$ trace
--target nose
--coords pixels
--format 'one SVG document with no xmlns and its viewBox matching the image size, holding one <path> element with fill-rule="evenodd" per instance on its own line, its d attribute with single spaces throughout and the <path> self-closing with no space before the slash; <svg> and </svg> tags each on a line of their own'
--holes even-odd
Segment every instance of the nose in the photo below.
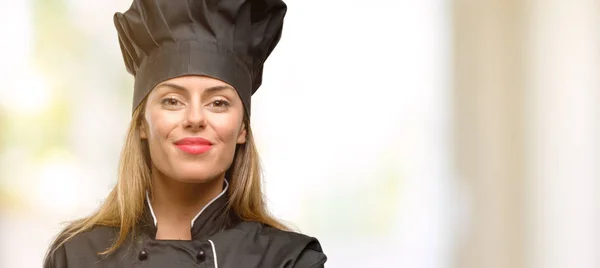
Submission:
<svg viewBox="0 0 600 268">
<path fill-rule="evenodd" d="M 188 108 L 186 112 L 185 119 L 183 123 L 183 127 L 186 129 L 193 130 L 198 130 L 203 129 L 206 125 L 206 119 L 201 105 L 200 104 L 192 103 L 192 104 L 188 106 Z"/>
</svg>

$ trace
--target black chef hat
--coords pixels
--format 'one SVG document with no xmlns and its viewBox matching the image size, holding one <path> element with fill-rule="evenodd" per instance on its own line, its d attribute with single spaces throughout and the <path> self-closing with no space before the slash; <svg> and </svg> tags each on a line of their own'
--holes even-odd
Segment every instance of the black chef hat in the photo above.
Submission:
<svg viewBox="0 0 600 268">
<path fill-rule="evenodd" d="M 133 106 L 133 111 L 152 89 L 158 84 L 171 78 L 186 75 L 204 75 L 219 79 L 233 86 L 237 91 L 245 107 L 247 114 L 250 115 L 250 97 L 262 83 L 263 64 L 278 42 L 281 36 L 283 21 L 287 8 L 282 0 L 135 0 L 128 11 L 114 14 L 114 21 L 118 34 L 120 46 L 128 72 L 135 76 Z"/>
</svg>

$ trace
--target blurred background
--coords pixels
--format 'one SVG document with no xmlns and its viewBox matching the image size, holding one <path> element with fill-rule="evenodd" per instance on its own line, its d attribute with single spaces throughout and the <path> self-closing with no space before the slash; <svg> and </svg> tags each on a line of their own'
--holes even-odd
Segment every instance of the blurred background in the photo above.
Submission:
<svg viewBox="0 0 600 268">
<path fill-rule="evenodd" d="M 329 259 L 326 267 L 521 268 L 600 267 L 600 2 L 591 0 L 370 0 L 287 0 L 288 8 L 282 40 L 266 64 L 263 86 L 253 97 L 252 122 L 265 170 L 265 189 L 272 212 L 302 232 L 319 238 Z M 86 215 L 98 207 L 116 181 L 116 166 L 130 116 L 133 78 L 126 73 L 111 16 L 130 7 L 131 0 L 0 0 L 3 10 L 0 25 L 0 267 L 39 267 L 49 243 L 67 221 Z"/>
</svg>

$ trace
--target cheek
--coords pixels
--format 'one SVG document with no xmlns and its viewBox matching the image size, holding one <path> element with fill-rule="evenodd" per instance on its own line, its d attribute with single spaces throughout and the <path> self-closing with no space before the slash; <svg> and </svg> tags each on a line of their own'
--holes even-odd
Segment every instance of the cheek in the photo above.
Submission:
<svg viewBox="0 0 600 268">
<path fill-rule="evenodd" d="M 228 119 L 226 120 L 220 120 L 214 121 L 212 125 L 217 135 L 222 142 L 235 146 L 240 128 L 241 123 L 239 123 L 235 120 Z"/>
<path fill-rule="evenodd" d="M 167 116 L 163 114 L 155 114 L 150 115 L 147 119 L 147 127 L 148 125 L 147 134 L 149 139 L 154 141 L 158 141 L 166 139 L 173 128 L 177 126 L 178 120 L 172 116 Z"/>
</svg>

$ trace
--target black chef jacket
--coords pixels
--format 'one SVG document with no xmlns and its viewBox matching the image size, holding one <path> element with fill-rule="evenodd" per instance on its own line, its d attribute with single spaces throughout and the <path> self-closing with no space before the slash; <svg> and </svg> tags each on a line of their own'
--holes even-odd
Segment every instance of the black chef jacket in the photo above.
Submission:
<svg viewBox="0 0 600 268">
<path fill-rule="evenodd" d="M 80 234 L 65 243 L 52 254 L 46 257 L 43 268 L 94 268 L 105 267 L 116 268 L 120 267 L 175 268 L 200 267 L 221 268 L 252 268 L 256 267 L 275 268 L 293 268 L 324 267 L 326 257 L 317 239 L 299 233 L 283 231 L 260 223 L 240 220 L 233 212 L 226 209 L 227 195 L 222 193 L 208 204 L 195 219 L 191 228 L 192 240 L 156 240 L 156 225 L 150 202 L 146 201 L 146 208 L 142 219 L 126 242 L 110 255 L 97 254 L 109 248 L 117 236 L 118 228 L 98 226 L 89 231 Z"/>
</svg>

